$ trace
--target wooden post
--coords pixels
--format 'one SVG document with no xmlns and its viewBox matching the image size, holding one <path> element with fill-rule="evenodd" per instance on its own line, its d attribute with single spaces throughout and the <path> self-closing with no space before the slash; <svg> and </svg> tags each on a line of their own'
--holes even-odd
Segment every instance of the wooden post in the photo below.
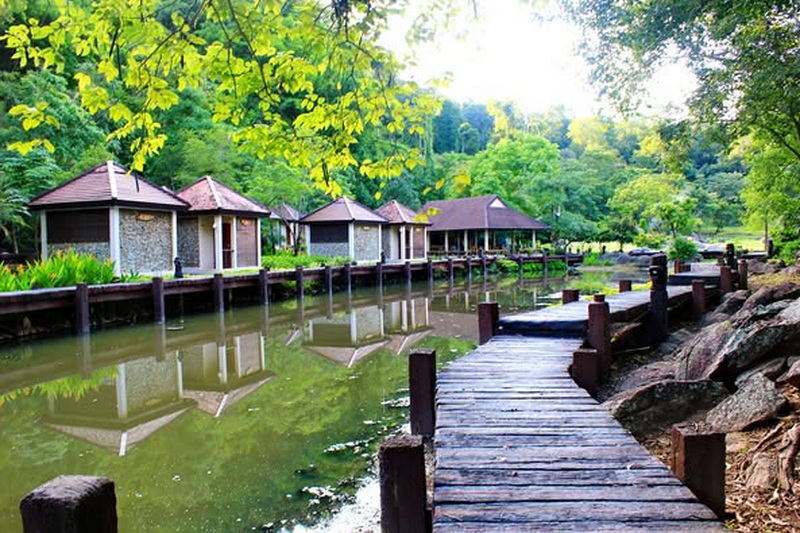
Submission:
<svg viewBox="0 0 800 533">
<path fill-rule="evenodd" d="M 261 305 L 269 305 L 269 269 L 263 268 L 259 270 L 259 298 Z"/>
<path fill-rule="evenodd" d="M 376 284 L 379 291 L 382 291 L 383 285 L 383 262 L 376 262 Z"/>
<path fill-rule="evenodd" d="M 588 309 L 587 341 L 590 348 L 596 350 L 598 359 L 600 380 L 610 368 L 611 358 L 610 313 L 609 305 L 605 300 L 605 296 L 599 293 L 594 295 L 593 301 L 589 303 Z"/>
<path fill-rule="evenodd" d="M 404 265 L 405 281 L 407 285 L 411 285 L 412 281 L 412 275 L 411 262 L 408 260 L 406 260 Z"/>
<path fill-rule="evenodd" d="M 428 281 L 433 281 L 434 277 L 433 263 L 431 257 L 428 257 L 427 260 L 427 269 L 426 267 L 427 274 L 426 274 Z"/>
<path fill-rule="evenodd" d="M 213 277 L 214 308 L 216 312 L 224 312 L 225 308 L 224 295 L 224 278 L 222 273 L 215 273 Z"/>
<path fill-rule="evenodd" d="M 498 303 L 494 302 L 483 302 L 478 304 L 478 318 L 479 340 L 479 344 L 485 344 L 496 334 L 497 328 L 497 323 L 499 316 L 499 310 Z"/>
<path fill-rule="evenodd" d="M 683 261 L 679 259 L 675 259 L 673 262 L 673 273 L 676 274 L 683 272 Z"/>
<path fill-rule="evenodd" d="M 468 254 L 465 259 L 466 263 L 465 265 L 466 267 L 466 275 L 467 281 L 471 281 L 472 277 L 472 265 L 471 258 Z"/>
<path fill-rule="evenodd" d="M 580 293 L 579 289 L 562 289 L 562 295 L 561 299 L 563 304 L 579 301 L 579 294 Z"/>
<path fill-rule="evenodd" d="M 522 255 L 521 254 L 517 256 L 517 259 L 519 276 L 522 277 L 524 276 L 524 259 Z"/>
<path fill-rule="evenodd" d="M 724 264 L 731 268 L 731 270 L 735 270 L 736 266 L 735 249 L 734 244 L 728 243 L 725 247 L 724 261 L 725 260 Z"/>
<path fill-rule="evenodd" d="M 333 284 L 332 269 L 330 265 L 325 265 L 324 270 L 326 293 L 331 296 L 333 292 Z"/>
<path fill-rule="evenodd" d="M 412 435 L 433 436 L 435 427 L 435 399 L 436 377 L 436 351 L 429 349 L 419 349 L 410 351 L 409 358 L 410 423 Z"/>
<path fill-rule="evenodd" d="M 447 263 L 448 279 L 451 285 L 454 281 L 454 265 L 453 258 L 449 255 L 447 259 Z"/>
<path fill-rule="evenodd" d="M 421 436 L 398 435 L 387 437 L 381 444 L 378 455 L 379 461 L 380 494 L 381 508 L 381 529 L 383 533 L 424 533 L 430 530 L 430 517 L 427 511 L 426 483 L 423 440 Z"/>
<path fill-rule="evenodd" d="M 738 267 L 739 289 L 748 290 L 748 265 L 747 260 L 741 258 L 738 262 Z"/>
<path fill-rule="evenodd" d="M 75 314 L 76 318 L 75 323 L 76 333 L 79 335 L 87 335 L 90 331 L 90 312 L 88 292 L 88 285 L 85 283 L 77 283 L 75 291 Z"/>
<path fill-rule="evenodd" d="M 113 481 L 104 477 L 73 475 L 64 475 L 51 480 L 35 489 L 23 498 L 20 504 L 23 526 L 23 533 L 114 533 L 118 531 L 115 490 Z"/>
<path fill-rule="evenodd" d="M 548 258 L 547 253 L 548 252 L 544 251 L 542 257 L 542 262 L 543 268 L 542 270 L 543 280 L 546 280 L 548 277 Z"/>
<path fill-rule="evenodd" d="M 154 322 L 158 324 L 163 324 L 165 321 L 165 305 L 164 282 L 163 277 L 154 277 L 152 280 L 152 294 L 153 302 Z"/>
<path fill-rule="evenodd" d="M 586 348 L 580 348 L 574 352 L 570 373 L 572 378 L 576 384 L 587 391 L 593 398 L 597 393 L 601 380 L 601 371 L 600 358 L 596 349 Z"/>
<path fill-rule="evenodd" d="M 348 295 L 352 292 L 352 266 L 350 262 L 349 262 L 344 265 L 345 287 Z"/>
<path fill-rule="evenodd" d="M 668 295 L 666 287 L 667 275 L 665 266 L 658 264 L 649 267 L 648 271 L 651 281 L 650 299 L 649 328 L 649 334 L 653 345 L 657 344 L 664 340 L 668 335 Z"/>
<path fill-rule="evenodd" d="M 719 266 L 720 270 L 720 291 L 723 295 L 733 291 L 733 285 L 731 268 L 727 265 Z"/>
<path fill-rule="evenodd" d="M 706 312 L 706 306 L 705 283 L 703 280 L 692 280 L 692 302 L 693 318 L 696 320 L 700 320 Z"/>
<path fill-rule="evenodd" d="M 296 265 L 296 296 L 298 300 L 304 300 L 304 268 L 300 265 Z"/>
<path fill-rule="evenodd" d="M 618 285 L 618 289 L 620 293 L 624 292 L 628 292 L 632 290 L 632 281 L 628 279 L 624 279 L 626 280 L 619 280 Z"/>
<path fill-rule="evenodd" d="M 481 274 L 484 279 L 487 275 L 487 259 L 485 255 L 481 255 Z"/>
<path fill-rule="evenodd" d="M 707 506 L 721 519 L 725 519 L 725 472 L 726 464 L 725 433 L 707 433 L 685 426 L 676 426 L 670 430 L 671 445 L 670 467 L 675 476 L 685 484 L 698 498 L 701 502 Z"/>
</svg>

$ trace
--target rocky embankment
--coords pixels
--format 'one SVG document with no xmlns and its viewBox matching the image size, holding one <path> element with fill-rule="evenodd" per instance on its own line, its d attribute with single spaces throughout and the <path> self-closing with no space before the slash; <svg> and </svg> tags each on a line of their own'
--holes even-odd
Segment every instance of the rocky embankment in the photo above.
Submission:
<svg viewBox="0 0 800 533">
<path fill-rule="evenodd" d="M 689 325 L 672 333 L 667 342 L 637 361 L 621 361 L 601 396 L 609 410 L 657 455 L 665 459 L 668 455 L 668 442 L 665 432 L 675 423 L 701 423 L 713 431 L 726 433 L 728 472 L 727 480 L 728 510 L 733 515 L 729 526 L 738 531 L 800 531 L 800 508 L 797 456 L 800 449 L 800 282 L 784 281 L 752 291 L 737 291 L 726 295 L 720 305 L 706 316 L 701 326 Z M 781 279 L 797 279 L 800 268 L 794 266 L 781 270 L 781 265 L 752 264 L 751 271 L 773 273 L 781 271 Z"/>
</svg>

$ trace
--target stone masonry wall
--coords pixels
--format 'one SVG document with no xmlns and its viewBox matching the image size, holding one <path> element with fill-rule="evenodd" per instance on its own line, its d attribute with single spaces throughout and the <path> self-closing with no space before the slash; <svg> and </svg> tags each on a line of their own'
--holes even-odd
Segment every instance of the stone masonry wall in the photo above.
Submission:
<svg viewBox="0 0 800 533">
<path fill-rule="evenodd" d="M 120 236 L 121 250 L 120 267 L 123 271 L 152 272 L 167 270 L 172 270 L 172 234 L 171 230 L 172 216 L 170 212 L 151 212 L 124 210 L 120 209 Z"/>
<path fill-rule="evenodd" d="M 188 218 L 178 218 L 178 255 L 181 259 L 183 267 L 200 267 L 199 234 L 198 218 L 194 217 Z"/>
<path fill-rule="evenodd" d="M 380 257 L 379 238 L 380 226 L 376 225 L 366 225 L 356 224 L 354 233 L 355 245 L 355 261 L 377 261 Z"/>
<path fill-rule="evenodd" d="M 340 243 L 308 243 L 308 251 L 309 255 L 320 255 L 330 257 L 340 256 L 347 257 L 349 253 L 349 247 L 347 242 Z"/>
</svg>

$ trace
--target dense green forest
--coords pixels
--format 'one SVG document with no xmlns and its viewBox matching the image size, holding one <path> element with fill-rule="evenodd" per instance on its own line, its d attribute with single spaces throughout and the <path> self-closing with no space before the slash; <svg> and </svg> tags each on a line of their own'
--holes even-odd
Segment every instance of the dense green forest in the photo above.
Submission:
<svg viewBox="0 0 800 533">
<path fill-rule="evenodd" d="M 585 30 L 587 54 L 598 89 L 618 102 L 621 110 L 635 109 L 638 88 L 668 49 L 680 51 L 698 75 L 698 88 L 689 106 L 691 118 L 677 122 L 628 114 L 574 118 L 561 107 L 534 114 L 521 112 L 510 102 L 455 102 L 440 97 L 434 89 L 403 82 L 396 58 L 376 44 L 392 15 L 405 4 L 378 0 L 274 2 L 158 0 L 133 3 L 105 0 L 69 2 L 0 0 L 0 249 L 25 249 L 35 245 L 35 222 L 24 207 L 31 197 L 107 159 L 116 159 L 156 183 L 179 189 L 207 173 L 268 206 L 286 202 L 306 212 L 343 193 L 373 208 L 392 198 L 416 209 L 429 200 L 496 193 L 518 209 L 553 226 L 550 239 L 563 245 L 582 240 L 661 246 L 671 239 L 695 234 L 711 240 L 721 228 L 750 222 L 770 233 L 789 256 L 799 241 L 800 86 L 796 82 L 800 9 L 794 2 L 746 1 L 729 10 L 725 2 L 659 2 L 634 9 L 628 2 L 562 1 L 565 11 Z M 457 2 L 430 1 L 431 13 L 412 29 L 423 39 Z M 483 4 L 464 0 L 470 10 Z"/>
</svg>

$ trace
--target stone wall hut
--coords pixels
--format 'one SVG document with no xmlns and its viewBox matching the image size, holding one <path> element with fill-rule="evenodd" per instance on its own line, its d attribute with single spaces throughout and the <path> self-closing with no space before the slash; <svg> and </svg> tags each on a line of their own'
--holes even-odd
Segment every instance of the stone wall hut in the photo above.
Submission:
<svg viewBox="0 0 800 533">
<path fill-rule="evenodd" d="M 29 204 L 30 210 L 40 211 L 41 255 L 45 259 L 57 251 L 71 249 L 84 254 L 92 254 L 101 260 L 110 259 L 114 261 L 116 274 L 133 271 L 154 274 L 172 270 L 174 258 L 177 254 L 177 213 L 186 211 L 188 204 L 166 188 L 155 185 L 132 173 L 117 163 L 110 161 L 91 169 L 68 181 L 34 198 Z"/>
<path fill-rule="evenodd" d="M 332 257 L 343 256 L 355 261 L 380 261 L 382 248 L 381 227 L 389 222 L 385 218 L 357 202 L 345 197 L 340 198 L 306 215 L 299 222 L 305 226 L 305 238 L 309 255 L 319 255 Z"/>
<path fill-rule="evenodd" d="M 475 253 L 481 250 L 492 253 L 514 252 L 523 247 L 535 248 L 537 243 L 536 231 L 547 230 L 549 226 L 510 207 L 497 195 L 484 196 L 427 202 L 423 207 L 420 213 L 427 213 L 431 210 L 435 210 L 437 214 L 427 214 L 428 219 L 431 225 L 428 229 L 428 242 L 429 250 L 434 253 Z"/>
<path fill-rule="evenodd" d="M 403 261 L 418 258 L 425 258 L 427 254 L 427 227 L 430 223 L 415 220 L 416 215 L 414 211 L 395 200 L 391 200 L 375 211 L 390 222 L 382 228 L 382 249 L 387 260 L 396 260 Z"/>
<path fill-rule="evenodd" d="M 260 219 L 270 216 L 269 210 L 260 204 L 238 193 L 207 175 L 194 183 L 180 190 L 177 195 L 189 205 L 188 211 L 180 215 L 179 222 L 179 256 L 186 272 L 201 272 L 253 267 L 261 267 L 261 238 Z"/>
<path fill-rule="evenodd" d="M 286 203 L 282 203 L 271 210 L 270 220 L 277 229 L 275 243 L 276 246 L 280 246 L 292 249 L 300 238 L 300 226 L 299 221 L 303 216 L 298 210 Z"/>
</svg>

